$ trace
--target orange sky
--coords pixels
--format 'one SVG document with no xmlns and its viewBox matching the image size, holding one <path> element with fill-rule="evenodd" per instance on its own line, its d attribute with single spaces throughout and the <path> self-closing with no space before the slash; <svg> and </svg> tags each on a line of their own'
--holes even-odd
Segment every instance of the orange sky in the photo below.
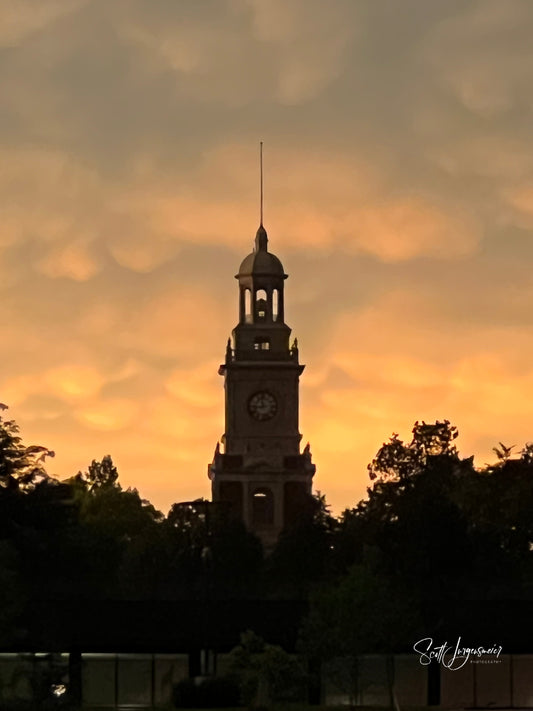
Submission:
<svg viewBox="0 0 533 711">
<path fill-rule="evenodd" d="M 0 7 L 0 291 L 0 399 L 21 426 L 25 442 L 47 445 L 57 453 L 48 470 L 62 479 L 109 453 L 117 464 L 123 486 L 133 486 L 165 512 L 174 501 L 210 495 L 205 469 L 223 429 L 223 382 L 216 372 L 237 317 L 236 268 L 252 247 L 258 220 L 258 141 L 265 141 L 265 220 L 271 247 L 291 275 L 286 284 L 286 315 L 307 367 L 301 379 L 301 430 L 317 465 L 316 485 L 337 511 L 357 503 L 368 484 L 366 465 L 393 431 L 408 439 L 414 420 L 449 419 L 460 428 L 459 449 L 482 465 L 494 458 L 490 449 L 500 441 L 518 448 L 533 438 L 533 280 L 533 136 L 532 132 L 533 6 L 529 0 L 219 0 L 113 0 L 5 0 Z"/>
</svg>

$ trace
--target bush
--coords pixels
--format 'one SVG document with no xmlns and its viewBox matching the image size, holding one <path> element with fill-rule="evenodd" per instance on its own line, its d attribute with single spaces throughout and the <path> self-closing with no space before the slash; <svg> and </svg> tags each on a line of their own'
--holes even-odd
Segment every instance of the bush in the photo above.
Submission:
<svg viewBox="0 0 533 711">
<path fill-rule="evenodd" d="M 251 630 L 241 635 L 241 643 L 230 652 L 230 670 L 239 685 L 241 693 L 241 699 L 244 704 L 255 707 L 268 707 L 272 702 L 277 703 L 297 702 L 306 696 L 306 675 L 298 660 L 289 654 L 279 646 L 268 644 Z"/>
<path fill-rule="evenodd" d="M 240 706 L 240 695 L 239 688 L 236 682 L 230 678 L 222 677 L 185 679 L 175 685 L 173 691 L 173 703 L 176 708 L 223 708 Z"/>
</svg>

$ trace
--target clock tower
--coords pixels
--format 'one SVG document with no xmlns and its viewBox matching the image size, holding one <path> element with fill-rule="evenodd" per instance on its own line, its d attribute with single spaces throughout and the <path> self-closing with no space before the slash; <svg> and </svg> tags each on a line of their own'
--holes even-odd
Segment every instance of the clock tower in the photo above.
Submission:
<svg viewBox="0 0 533 711">
<path fill-rule="evenodd" d="M 299 412 L 299 377 L 305 367 L 299 363 L 297 340 L 289 344 L 291 330 L 284 319 L 284 284 L 287 276 L 280 260 L 268 250 L 268 234 L 261 223 L 256 235 L 254 250 L 243 261 L 236 276 L 239 287 L 239 320 L 227 344 L 225 360 L 218 371 L 225 379 L 225 432 L 215 450 L 213 461 L 207 468 L 212 485 L 213 502 L 227 501 L 234 515 L 239 516 L 250 530 L 259 536 L 267 549 L 273 547 L 282 529 L 297 519 L 308 503 L 315 467 L 312 463 L 309 444 L 300 453 Z"/>
</svg>

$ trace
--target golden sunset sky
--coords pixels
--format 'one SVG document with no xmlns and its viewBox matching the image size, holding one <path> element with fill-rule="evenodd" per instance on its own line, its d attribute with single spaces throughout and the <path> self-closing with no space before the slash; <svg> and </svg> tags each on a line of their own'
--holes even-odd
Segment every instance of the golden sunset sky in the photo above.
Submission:
<svg viewBox="0 0 533 711">
<path fill-rule="evenodd" d="M 286 269 L 286 318 L 300 345 L 302 446 L 309 440 L 317 467 L 315 485 L 338 512 L 362 498 L 369 483 L 365 466 L 393 431 L 408 439 L 414 420 L 448 419 L 460 429 L 459 450 L 481 465 L 495 458 L 490 449 L 500 441 L 521 448 L 533 435 L 533 4 L 530 0 L 4 0 L 0 5 L 0 394 L 28 444 L 45 444 L 56 452 L 48 471 L 62 479 L 109 453 L 117 465 L 123 487 L 132 486 L 166 513 L 172 502 L 210 495 L 206 469 L 223 429 L 223 379 L 216 374 L 237 316 L 237 268 L 252 248 L 259 215 L 258 143 L 265 141 L 265 223 L 272 249 Z"/>
</svg>

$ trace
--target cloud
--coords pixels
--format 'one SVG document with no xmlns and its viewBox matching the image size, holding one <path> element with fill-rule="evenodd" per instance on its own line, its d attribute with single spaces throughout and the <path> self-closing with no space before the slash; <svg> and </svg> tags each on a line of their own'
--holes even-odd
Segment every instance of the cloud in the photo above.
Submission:
<svg viewBox="0 0 533 711">
<path fill-rule="evenodd" d="M 211 103 L 218 102 L 232 106 L 242 105 L 267 96 L 283 104 L 300 104 L 316 98 L 343 70 L 345 53 L 354 34 L 355 23 L 350 5 L 325 5 L 315 0 L 281 2 L 275 0 L 267 5 L 255 0 L 239 0 L 219 4 L 211 9 L 215 16 L 208 18 L 205 14 L 192 12 L 186 4 L 169 11 L 148 11 L 146 4 L 137 3 L 136 12 L 116 15 L 119 31 L 124 39 L 141 47 L 176 73 L 176 93 Z M 351 20 L 346 22 L 346 12 Z"/>
<path fill-rule="evenodd" d="M 97 274 L 99 270 L 99 264 L 91 255 L 89 250 L 85 246 L 78 244 L 67 244 L 61 248 L 51 251 L 37 264 L 37 268 L 44 274 L 52 278 L 58 278 L 63 277 L 72 279 L 76 281 L 87 281 Z"/>
<path fill-rule="evenodd" d="M 520 184 L 516 184 L 511 187 L 502 189 L 502 196 L 508 209 L 505 213 L 505 217 L 512 223 L 525 229 L 531 230 L 533 227 L 533 181 Z"/>
<path fill-rule="evenodd" d="M 93 428 L 104 431 L 113 431 L 124 429 L 129 425 L 131 425 L 137 414 L 139 407 L 138 403 L 133 398 L 127 399 L 116 399 L 103 400 L 75 411 L 75 417 Z"/>
<path fill-rule="evenodd" d="M 302 378 L 302 418 L 305 424 L 304 437 L 310 439 L 317 462 L 327 462 L 328 468 L 337 465 L 335 481 L 344 494 L 351 491 L 354 503 L 362 495 L 367 484 L 365 465 L 392 432 L 398 432 L 407 440 L 414 421 L 450 419 L 460 429 L 459 449 L 465 457 L 475 452 L 478 466 L 492 459 L 492 447 L 500 440 L 521 446 L 531 439 L 530 422 L 533 415 L 533 370 L 527 356 L 533 346 L 533 335 L 514 324 L 469 321 L 467 329 L 448 321 L 447 294 L 422 290 L 417 293 L 391 291 L 365 308 L 346 312 L 336 318 L 331 334 L 317 362 L 311 362 Z M 322 376 L 313 378 L 312 373 L 317 367 Z M 352 463 L 351 467 L 341 466 L 342 461 Z M 519 292 L 526 303 L 529 295 Z M 326 484 L 316 483 L 319 488 L 327 488 Z M 305 353 L 305 337 L 301 350 Z"/>
<path fill-rule="evenodd" d="M 508 181 L 515 181 L 531 174 L 533 167 L 533 158 L 530 151 L 531 141 L 515 136 L 503 136 L 494 131 L 483 135 L 471 136 L 467 139 L 450 141 L 434 148 L 432 157 L 438 165 L 453 176 L 469 175 L 500 181 L 504 179 Z"/>
<path fill-rule="evenodd" d="M 119 265 L 136 272 L 143 273 L 151 272 L 163 264 L 174 259 L 180 249 L 180 245 L 168 239 L 152 237 L 148 239 L 139 235 L 121 235 L 120 238 L 115 237 L 111 239 L 108 246 L 110 255 L 114 258 Z"/>
<path fill-rule="evenodd" d="M 248 0 L 247 4 L 252 8 L 252 29 L 255 37 L 269 46 L 272 56 L 278 58 L 277 97 L 282 103 L 297 104 L 314 98 L 342 73 L 344 66 L 345 54 L 356 33 L 357 17 L 346 4 L 325 5 L 317 0 L 291 0 L 287 2 L 276 0 L 266 4 L 256 0 Z"/>
<path fill-rule="evenodd" d="M 76 11 L 84 5 L 87 0 L 37 0 L 5 0 L 0 9 L 0 46 L 8 47 L 18 44 L 27 37 L 40 31 L 63 16 Z"/>
<path fill-rule="evenodd" d="M 441 82 L 446 83 L 464 107 L 475 114 L 489 118 L 505 112 L 525 102 L 530 104 L 528 88 L 533 64 L 533 52 L 529 41 L 533 24 L 533 14 L 528 0 L 511 0 L 503 4 L 497 0 L 485 0 L 466 5 L 464 11 L 438 24 L 428 35 L 424 43 L 426 55 L 438 69 Z"/>
<path fill-rule="evenodd" d="M 221 380 L 218 374 L 219 361 L 210 360 L 192 368 L 186 369 L 174 369 L 169 376 L 165 385 L 167 391 L 179 400 L 185 407 L 214 409 L 218 414 L 220 402 L 220 388 Z"/>
<path fill-rule="evenodd" d="M 205 287 L 191 285 L 184 288 L 168 288 L 147 296 L 134 312 L 129 314 L 119 328 L 117 336 L 123 347 L 173 360 L 181 359 L 190 364 L 198 359 L 198 354 L 206 352 L 212 342 L 218 340 L 220 352 L 224 349 L 228 333 L 233 325 L 225 304 L 221 304 L 213 293 Z"/>
<path fill-rule="evenodd" d="M 359 250 L 372 254 L 386 261 L 393 261 L 410 259 L 422 256 L 432 256 L 440 258 L 454 258 L 466 256 L 476 251 L 480 240 L 480 231 L 475 221 L 466 214 L 461 215 L 439 207 L 419 196 L 408 196 L 398 199 L 394 199 L 362 209 L 360 214 L 354 214 L 351 223 L 357 225 L 359 235 L 356 243 Z"/>
<path fill-rule="evenodd" d="M 44 381 L 49 388 L 56 394 L 59 394 L 67 398 L 77 399 L 97 395 L 102 386 L 104 381 L 99 372 L 95 369 L 90 367 L 74 365 L 67 365 L 53 369 L 45 374 Z"/>
<path fill-rule="evenodd" d="M 4 199 L 5 208 L 0 233 L 0 240 L 9 247 L 26 245 L 28 255 L 35 255 L 34 267 L 51 278 L 65 277 L 80 281 L 87 281 L 99 271 L 100 265 L 91 251 L 91 243 L 99 236 L 98 211 L 93 212 L 93 208 L 103 196 L 104 186 L 100 184 L 94 172 L 63 152 L 38 148 L 8 148 L 0 152 L 3 168 L 0 177 L 0 193 Z M 38 245 L 36 249 L 29 247 L 32 243 Z"/>
<path fill-rule="evenodd" d="M 367 253 L 385 261 L 399 261 L 426 256 L 442 258 L 459 258 L 475 252 L 481 239 L 481 230 L 476 218 L 465 210 L 422 194 L 403 193 L 386 185 L 377 170 L 360 159 L 347 159 L 338 154 L 311 152 L 303 157 L 292 151 L 278 151 L 271 151 L 269 158 L 272 187 L 267 186 L 267 225 L 272 225 L 273 231 L 290 235 L 290 247 L 323 250 L 335 249 L 356 253 Z M 181 190 L 179 196 L 167 184 L 154 191 L 154 182 L 145 177 L 148 185 L 139 185 L 123 196 L 121 210 L 125 212 L 128 201 L 142 223 L 148 225 L 151 234 L 165 235 L 176 240 L 212 243 L 220 240 L 232 247 L 243 243 L 243 237 L 254 223 L 250 175 L 254 175 L 254 153 L 241 145 L 222 146 L 206 154 L 202 163 L 191 175 L 191 186 Z M 235 198 L 238 193 L 249 198 L 244 209 Z M 120 237 L 119 247 L 129 254 L 127 242 Z M 206 193 L 215 196 L 207 205 L 203 197 Z M 150 249 L 157 259 L 157 243 Z M 117 254 L 112 242 L 111 252 Z"/>
<path fill-rule="evenodd" d="M 215 372 L 237 314 L 236 269 L 251 247 L 258 222 L 258 140 L 265 140 L 265 222 L 272 247 L 289 273 L 286 307 L 307 367 L 302 379 L 302 432 L 311 442 L 318 467 L 317 484 L 338 509 L 365 494 L 365 464 L 394 429 L 408 436 L 414 420 L 448 417 L 461 428 L 461 448 L 488 458 L 494 441 L 529 439 L 531 298 L 533 147 L 530 132 L 531 4 L 520 0 L 447 3 L 404 0 L 401 13 L 395 3 L 232 0 L 214 3 L 120 0 L 110 3 L 21 0 L 1 7 L 0 127 L 5 146 L 0 153 L 0 321 L 2 325 L 1 400 L 10 403 L 27 439 L 46 443 L 58 452 L 53 471 L 66 477 L 109 451 L 116 459 L 123 483 L 134 485 L 159 504 L 208 493 L 205 466 L 223 429 L 223 381 Z"/>
</svg>

